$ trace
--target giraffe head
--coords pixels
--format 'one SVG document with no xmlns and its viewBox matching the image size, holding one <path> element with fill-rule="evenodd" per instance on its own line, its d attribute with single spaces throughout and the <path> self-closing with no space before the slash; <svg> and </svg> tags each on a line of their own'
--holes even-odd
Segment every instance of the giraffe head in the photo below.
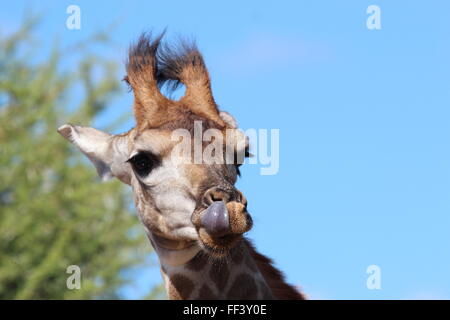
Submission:
<svg viewBox="0 0 450 320">
<path fill-rule="evenodd" d="M 208 73 L 201 55 L 194 45 L 183 43 L 175 48 L 161 43 L 161 36 L 154 39 L 144 34 L 130 49 L 126 66 L 127 72 L 125 79 L 134 93 L 134 111 L 137 126 L 124 134 L 112 135 L 93 128 L 67 124 L 60 127 L 57 131 L 75 145 L 93 162 L 99 175 L 104 179 L 115 177 L 132 187 L 138 214 L 158 255 L 168 264 L 177 265 L 184 263 L 201 250 L 214 257 L 223 257 L 238 243 L 244 233 L 252 227 L 252 220 L 246 209 L 247 203 L 242 193 L 234 187 L 239 173 L 239 166 L 248 152 L 248 143 L 231 115 L 219 111 L 212 95 Z M 163 84 L 175 87 L 182 83 L 185 87 L 185 95 L 177 101 L 168 98 L 161 93 L 160 89 Z"/>
</svg>

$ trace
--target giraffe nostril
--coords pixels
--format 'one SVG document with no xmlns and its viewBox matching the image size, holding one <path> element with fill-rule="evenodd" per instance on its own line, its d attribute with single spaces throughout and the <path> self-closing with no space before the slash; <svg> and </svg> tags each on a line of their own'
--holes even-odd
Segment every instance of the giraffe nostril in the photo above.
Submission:
<svg viewBox="0 0 450 320">
<path fill-rule="evenodd" d="M 206 206 L 210 206 L 213 202 L 221 200 L 216 198 L 218 197 L 216 196 L 211 192 L 207 192 L 204 197 L 204 202 Z"/>
<path fill-rule="evenodd" d="M 215 202 L 220 201 L 222 201 L 226 203 L 230 200 L 230 196 L 229 192 L 216 188 L 210 188 L 204 195 L 203 200 L 205 205 L 208 206 Z"/>
<path fill-rule="evenodd" d="M 203 204 L 207 207 L 215 202 L 222 201 L 226 204 L 230 202 L 237 202 L 242 204 L 246 209 L 247 205 L 247 201 L 245 197 L 239 190 L 233 189 L 226 190 L 219 188 L 215 187 L 208 190 L 204 195 L 203 200 Z"/>
</svg>

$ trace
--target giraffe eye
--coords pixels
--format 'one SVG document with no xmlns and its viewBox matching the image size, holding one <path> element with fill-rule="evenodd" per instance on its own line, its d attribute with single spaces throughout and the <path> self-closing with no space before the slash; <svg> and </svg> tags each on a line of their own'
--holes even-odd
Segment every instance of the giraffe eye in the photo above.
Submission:
<svg viewBox="0 0 450 320">
<path fill-rule="evenodd" d="M 139 153 L 128 160 L 131 164 L 133 168 L 133 169 L 138 175 L 143 177 L 148 175 L 152 170 L 158 164 L 158 160 L 156 156 L 150 153 L 146 152 L 141 152 Z"/>
<path fill-rule="evenodd" d="M 239 164 L 235 165 L 237 176 L 241 177 L 239 176 L 241 176 L 240 168 L 242 164 Z"/>
</svg>

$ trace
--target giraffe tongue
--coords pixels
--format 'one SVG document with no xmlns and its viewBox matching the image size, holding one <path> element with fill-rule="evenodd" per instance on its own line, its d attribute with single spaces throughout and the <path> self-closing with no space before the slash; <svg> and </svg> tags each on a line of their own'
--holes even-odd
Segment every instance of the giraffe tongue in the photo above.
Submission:
<svg viewBox="0 0 450 320">
<path fill-rule="evenodd" d="M 230 226 L 228 212 L 225 203 L 222 201 L 215 201 L 206 209 L 201 218 L 201 221 L 204 228 L 211 236 L 216 237 L 221 237 L 225 235 L 230 232 Z"/>
</svg>

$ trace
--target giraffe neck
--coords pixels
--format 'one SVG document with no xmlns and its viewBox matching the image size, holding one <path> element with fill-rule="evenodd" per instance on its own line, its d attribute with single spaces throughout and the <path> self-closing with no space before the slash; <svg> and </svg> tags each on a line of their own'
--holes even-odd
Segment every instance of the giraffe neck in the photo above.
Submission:
<svg viewBox="0 0 450 320">
<path fill-rule="evenodd" d="M 274 296 L 251 253 L 252 248 L 248 244 L 246 240 L 243 240 L 229 252 L 228 258 L 220 259 L 214 259 L 202 251 L 198 252 L 191 260 L 184 264 L 176 266 L 162 264 L 161 269 L 167 292 L 170 299 L 274 299 Z"/>
</svg>

